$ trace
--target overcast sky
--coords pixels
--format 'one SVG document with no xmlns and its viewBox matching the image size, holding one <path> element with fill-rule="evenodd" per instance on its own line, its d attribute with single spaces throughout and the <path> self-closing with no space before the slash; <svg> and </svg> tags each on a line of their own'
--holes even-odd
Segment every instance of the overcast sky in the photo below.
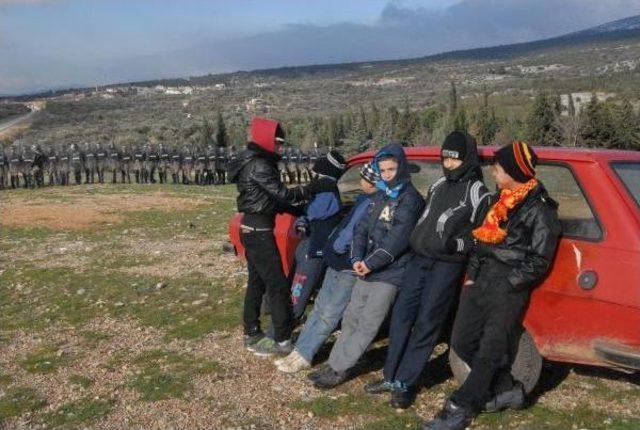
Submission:
<svg viewBox="0 0 640 430">
<path fill-rule="evenodd" d="M 528 41 L 560 35 L 640 13 L 640 0 L 262 0 L 0 0 L 0 94 L 15 94 L 62 87 L 81 86 L 158 78 L 192 76 L 203 74 L 274 67 L 416 57 L 450 50 Z"/>
</svg>

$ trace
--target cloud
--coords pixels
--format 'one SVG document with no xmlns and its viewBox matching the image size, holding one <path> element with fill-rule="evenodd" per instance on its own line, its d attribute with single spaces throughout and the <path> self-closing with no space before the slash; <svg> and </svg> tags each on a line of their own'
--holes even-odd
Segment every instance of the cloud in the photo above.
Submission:
<svg viewBox="0 0 640 430">
<path fill-rule="evenodd" d="M 6 77 L 25 75 L 35 82 L 49 81 L 51 86 L 104 83 L 169 77 L 190 76 L 202 74 L 287 66 L 350 62 L 417 57 L 446 51 L 529 41 L 557 36 L 640 13 L 640 0 L 461 0 L 457 2 L 447 0 L 448 7 L 420 7 L 417 0 L 389 1 L 376 22 L 368 25 L 348 22 L 328 25 L 294 24 L 281 26 L 278 30 L 265 32 L 248 37 L 228 37 L 224 39 L 204 34 L 181 49 L 143 57 L 140 53 L 130 53 L 125 57 L 92 59 L 76 58 L 72 60 L 58 57 L 45 61 L 38 59 L 25 59 L 0 66 L 0 72 Z M 0 93 L 29 90 L 28 86 L 10 88 L 0 82 Z M 25 71 L 14 67 L 17 63 L 38 65 Z"/>
</svg>

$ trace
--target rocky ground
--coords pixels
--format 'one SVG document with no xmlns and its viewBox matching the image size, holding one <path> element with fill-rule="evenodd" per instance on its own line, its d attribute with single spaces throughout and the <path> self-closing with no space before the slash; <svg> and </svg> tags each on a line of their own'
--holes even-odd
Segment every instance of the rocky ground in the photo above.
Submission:
<svg viewBox="0 0 640 430">
<path fill-rule="evenodd" d="M 314 389 L 303 374 L 291 376 L 279 373 L 269 359 L 256 358 L 242 348 L 240 321 L 242 297 L 246 276 L 245 268 L 233 255 L 222 252 L 228 221 L 234 210 L 234 188 L 115 185 L 0 192 L 0 428 L 180 429 L 184 428 L 287 429 L 380 429 L 417 428 L 423 419 L 431 417 L 456 385 L 448 368 L 445 344 L 439 346 L 426 373 L 424 388 L 414 408 L 399 412 L 388 407 L 385 397 L 365 396 L 362 385 L 380 376 L 386 341 L 377 342 L 358 367 L 358 376 L 340 388 L 327 393 Z M 474 428 L 561 429 L 640 429 L 640 377 L 588 367 L 546 363 L 541 383 L 532 396 L 532 406 L 526 410 L 483 417 L 474 423 Z M 319 361 L 326 359 L 327 349 L 323 351 Z"/>
</svg>

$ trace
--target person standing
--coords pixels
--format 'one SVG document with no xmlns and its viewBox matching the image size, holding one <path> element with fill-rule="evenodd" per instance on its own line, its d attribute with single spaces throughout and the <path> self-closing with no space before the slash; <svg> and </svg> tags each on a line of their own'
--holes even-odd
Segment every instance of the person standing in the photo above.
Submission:
<svg viewBox="0 0 640 430">
<path fill-rule="evenodd" d="M 244 341 L 246 348 L 261 355 L 285 355 L 291 352 L 292 310 L 288 281 L 283 271 L 280 254 L 278 250 L 273 232 L 276 214 L 283 211 L 294 211 L 291 206 L 304 203 L 309 196 L 309 190 L 301 187 L 288 188 L 280 180 L 277 167 L 279 149 L 284 142 L 284 133 L 280 124 L 273 120 L 256 117 L 251 121 L 250 132 L 251 139 L 246 148 L 230 166 L 230 181 L 236 184 L 238 190 L 237 208 L 243 215 L 241 229 L 241 240 L 244 247 L 249 273 L 247 289 L 244 304 Z M 268 296 L 274 333 L 273 339 L 264 336 L 260 322 L 261 307 L 265 293 Z"/>
</svg>

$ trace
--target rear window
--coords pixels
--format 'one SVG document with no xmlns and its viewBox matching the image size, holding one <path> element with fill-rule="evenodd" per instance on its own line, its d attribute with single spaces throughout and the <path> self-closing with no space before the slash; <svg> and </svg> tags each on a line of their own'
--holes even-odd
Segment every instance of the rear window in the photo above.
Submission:
<svg viewBox="0 0 640 430">
<path fill-rule="evenodd" d="M 635 200 L 636 204 L 640 207 L 640 163 L 625 163 L 621 162 L 619 163 L 612 163 L 612 167 L 622 182 L 623 182 L 632 198 Z"/>
<path fill-rule="evenodd" d="M 422 160 L 409 160 L 412 183 L 425 198 L 429 188 L 438 178 L 442 176 L 442 168 L 439 162 Z M 346 204 L 353 202 L 356 196 L 361 193 L 359 184 L 360 180 L 359 172 L 363 164 L 359 163 L 351 166 L 344 174 L 339 181 L 338 185 L 343 202 Z"/>
</svg>

